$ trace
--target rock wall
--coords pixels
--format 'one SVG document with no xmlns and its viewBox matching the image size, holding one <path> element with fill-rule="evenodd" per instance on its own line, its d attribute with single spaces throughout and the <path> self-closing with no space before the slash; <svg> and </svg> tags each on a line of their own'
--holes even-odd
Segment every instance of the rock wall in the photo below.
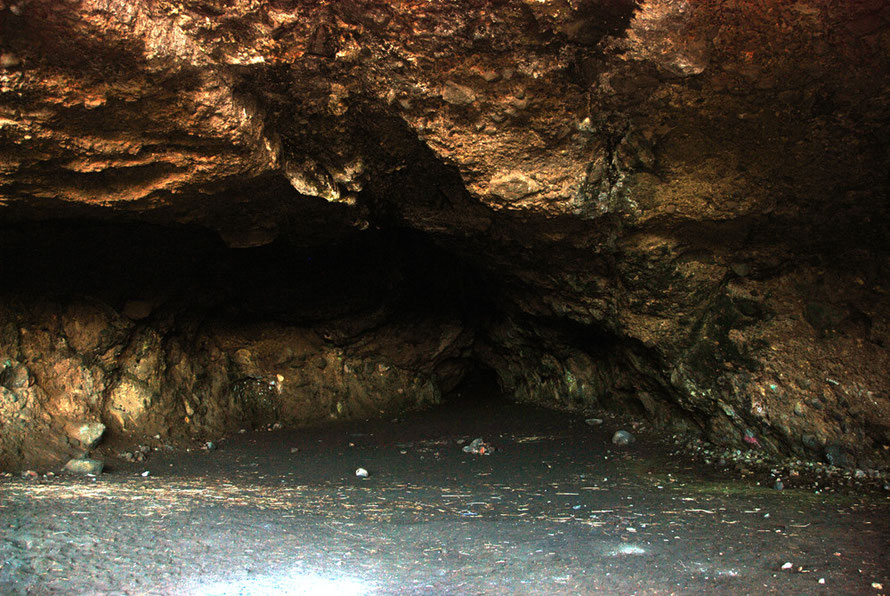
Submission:
<svg viewBox="0 0 890 596">
<path fill-rule="evenodd" d="M 117 225 L 138 222 L 213 231 L 231 248 L 333 246 L 356 234 L 415 234 L 473 270 L 487 289 L 455 295 L 460 325 L 434 308 L 383 328 L 357 316 L 346 334 L 362 362 L 354 370 L 391 366 L 379 348 L 399 354 L 412 336 L 460 338 L 451 357 L 435 346 L 420 349 L 396 384 L 407 391 L 419 376 L 450 369 L 446 389 L 470 358 L 492 367 L 515 397 L 563 407 L 614 408 L 719 442 L 740 444 L 745 432 L 755 432 L 766 449 L 816 458 L 842 451 L 848 463 L 887 464 L 890 447 L 888 177 L 890 9 L 883 2 L 702 0 L 458 2 L 123 0 L 0 1 L 0 218 L 7 224 L 77 218 Z M 231 317 L 203 343 L 184 330 L 209 303 L 191 296 L 192 314 L 163 326 L 121 323 L 122 299 L 101 299 L 91 310 L 69 297 L 49 308 L 32 292 L 6 315 L 15 328 L 54 329 L 38 357 L 26 355 L 24 335 L 5 341 L 4 387 L 22 402 L 54 404 L 23 420 L 46 425 L 66 407 L 120 426 L 147 400 L 165 400 L 152 430 L 189 415 L 185 403 L 193 374 L 214 397 L 213 428 L 239 416 L 239 393 L 288 392 L 290 377 L 333 355 L 306 330 L 267 315 L 280 343 L 307 346 L 283 374 L 256 360 L 263 348 L 241 339 Z M 355 395 L 372 393 L 378 378 L 369 372 L 350 385 Z M 98 411 L 87 398 L 91 391 L 120 406 Z M 98 319 L 109 340 L 80 337 Z M 77 306 L 75 322 L 49 324 Z M 22 364 L 40 391 L 22 386 Z M 328 395 L 318 413 L 342 402 Z M 280 373 L 287 384 L 269 388 Z"/>
<path fill-rule="evenodd" d="M 410 240 L 380 242 L 363 238 L 336 247 L 314 250 L 279 247 L 233 250 L 201 230 L 70 222 L 38 226 L 19 224 L 0 238 L 0 251 L 17 259 L 0 265 L 0 276 L 9 282 L 0 294 L 0 464 L 6 470 L 25 466 L 55 466 L 89 448 L 94 436 L 81 433 L 86 424 L 101 423 L 106 427 L 105 443 L 123 448 L 155 438 L 183 444 L 217 438 L 228 432 L 277 425 L 294 427 L 322 421 L 388 415 L 434 403 L 459 380 L 469 364 L 475 330 L 456 308 L 446 285 L 461 279 L 460 267 Z M 418 263 L 436 267 L 437 278 L 427 279 L 416 268 Z"/>
<path fill-rule="evenodd" d="M 31 306 L 9 305 L 2 311 L 4 349 L 0 355 L 0 415 L 3 419 L 0 464 L 5 470 L 23 465 L 52 466 L 84 452 L 90 445 L 80 434 L 84 425 L 101 421 L 111 440 L 123 445 L 159 434 L 167 441 L 208 439 L 246 427 L 258 428 L 277 424 L 292 427 L 329 419 L 377 416 L 439 402 L 439 384 L 432 374 L 399 367 L 397 360 L 384 354 L 368 357 L 345 356 L 343 349 L 326 344 L 312 328 L 255 326 L 197 333 L 131 321 L 104 303 L 70 303 Z"/>
</svg>

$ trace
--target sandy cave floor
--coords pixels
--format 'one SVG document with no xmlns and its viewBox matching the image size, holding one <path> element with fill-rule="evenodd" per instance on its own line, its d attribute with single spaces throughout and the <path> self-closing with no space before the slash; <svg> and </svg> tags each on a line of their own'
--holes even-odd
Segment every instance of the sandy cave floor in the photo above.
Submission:
<svg viewBox="0 0 890 596">
<path fill-rule="evenodd" d="M 803 488 L 779 491 L 745 480 L 711 474 L 692 461 L 653 455 L 658 447 L 645 434 L 629 448 L 611 445 L 612 422 L 593 428 L 575 416 L 514 404 L 490 403 L 469 406 L 463 402 L 407 416 L 398 421 L 338 424 L 311 429 L 246 432 L 219 442 L 215 451 L 156 451 L 143 463 L 109 460 L 106 473 L 97 479 L 59 476 L 34 480 L 0 478 L 0 593 L 5 594 L 503 594 L 606 593 L 635 594 L 880 594 L 890 591 L 890 498 L 885 494 L 817 494 Z M 459 442 L 483 436 L 498 451 L 484 456 L 463 453 Z M 366 480 L 354 476 L 359 465 L 371 473 Z"/>
</svg>

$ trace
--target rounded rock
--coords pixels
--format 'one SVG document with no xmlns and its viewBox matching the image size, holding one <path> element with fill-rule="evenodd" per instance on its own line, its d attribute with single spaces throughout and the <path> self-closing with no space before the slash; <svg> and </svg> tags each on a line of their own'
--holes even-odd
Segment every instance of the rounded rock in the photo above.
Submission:
<svg viewBox="0 0 890 596">
<path fill-rule="evenodd" d="M 634 435 L 627 431 L 623 430 L 619 430 L 615 432 L 612 438 L 612 443 L 616 445 L 623 446 L 628 445 L 636 441 Z"/>
</svg>

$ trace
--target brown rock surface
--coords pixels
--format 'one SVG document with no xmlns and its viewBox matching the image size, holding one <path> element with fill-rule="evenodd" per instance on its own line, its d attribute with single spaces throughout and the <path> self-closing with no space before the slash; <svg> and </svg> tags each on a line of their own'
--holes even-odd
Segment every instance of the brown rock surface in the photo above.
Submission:
<svg viewBox="0 0 890 596">
<path fill-rule="evenodd" d="M 861 466 L 886 465 L 890 448 L 888 162 L 890 12 L 881 2 L 708 0 L 453 2 L 134 0 L 4 0 L 0 2 L 0 276 L 0 467 L 71 456 L 62 428 L 80 419 L 101 420 L 114 432 L 191 436 L 277 420 L 293 424 L 330 416 L 360 416 L 439 399 L 475 361 L 495 369 L 503 386 L 520 399 L 574 408 L 619 410 L 722 443 L 737 444 L 750 428 L 766 449 L 821 459 L 824 444 L 841 444 Z"/>
</svg>

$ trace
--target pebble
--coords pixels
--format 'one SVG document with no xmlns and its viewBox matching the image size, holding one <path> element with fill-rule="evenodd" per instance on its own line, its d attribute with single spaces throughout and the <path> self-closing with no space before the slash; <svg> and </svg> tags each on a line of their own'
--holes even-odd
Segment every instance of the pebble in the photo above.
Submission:
<svg viewBox="0 0 890 596">
<path fill-rule="evenodd" d="M 476 96 L 473 90 L 467 86 L 461 85 L 449 80 L 446 83 L 441 94 L 444 101 L 452 105 L 463 106 L 471 104 L 476 101 Z"/>
<path fill-rule="evenodd" d="M 603 419 L 595 418 L 589 418 L 585 420 L 585 423 L 591 426 L 598 426 L 602 424 L 603 424 Z"/>
<path fill-rule="evenodd" d="M 355 475 L 360 478 L 366 478 L 369 476 L 369 472 L 365 469 L 360 467 L 355 470 Z"/>
<path fill-rule="evenodd" d="M 777 480 L 774 485 L 775 490 L 776 490 L 780 491 L 784 489 L 784 485 L 781 479 Z"/>
<path fill-rule="evenodd" d="M 788 570 L 792 569 L 793 565 L 791 562 L 785 562 L 781 567 L 782 570 Z"/>
<path fill-rule="evenodd" d="M 633 443 L 635 439 L 634 435 L 627 431 L 623 430 L 619 430 L 615 432 L 612 438 L 612 443 L 619 446 L 624 446 Z"/>
</svg>

